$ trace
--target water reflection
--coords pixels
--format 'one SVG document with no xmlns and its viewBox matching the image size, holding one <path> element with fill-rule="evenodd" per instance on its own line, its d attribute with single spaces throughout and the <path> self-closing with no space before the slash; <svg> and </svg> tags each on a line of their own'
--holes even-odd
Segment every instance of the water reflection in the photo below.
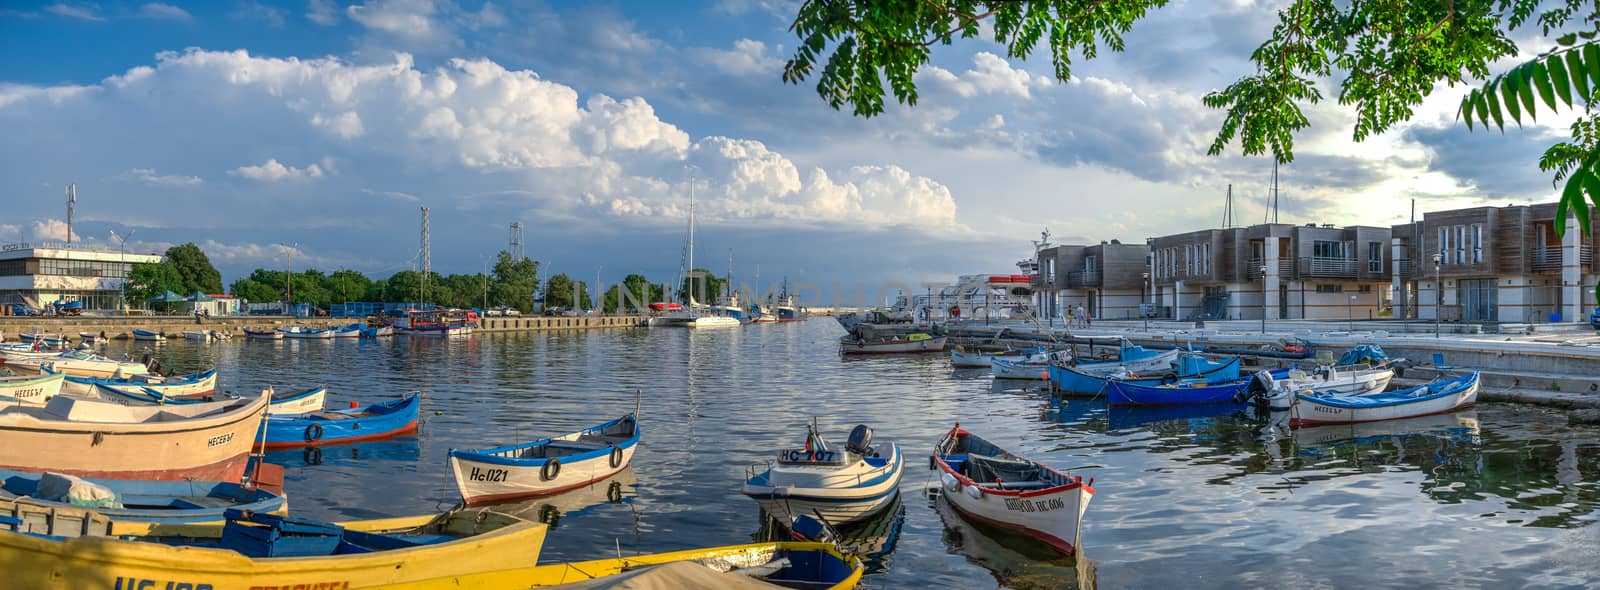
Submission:
<svg viewBox="0 0 1600 590">
<path fill-rule="evenodd" d="M 901 494 L 896 493 L 889 505 L 869 518 L 832 528 L 836 536 L 835 544 L 843 551 L 861 558 L 868 572 L 875 572 L 887 569 L 905 520 L 905 508 Z M 762 523 L 752 539 L 759 542 L 797 540 L 811 540 L 793 532 L 789 526 L 787 520 L 762 511 L 759 516 Z"/>
<path fill-rule="evenodd" d="M 631 465 L 609 478 L 592 483 L 587 486 L 558 494 L 513 502 L 482 505 L 495 511 L 515 515 L 547 524 L 553 530 L 558 530 L 564 520 L 577 518 L 604 505 L 632 504 L 637 494 L 637 477 Z"/>
<path fill-rule="evenodd" d="M 1082 546 L 1077 557 L 1066 557 L 1029 537 L 966 519 L 951 507 L 940 492 L 930 490 L 929 507 L 936 511 L 944 525 L 942 540 L 948 550 L 959 554 L 990 571 L 999 585 L 1020 590 L 1039 589 L 1092 589 L 1097 587 L 1094 563 L 1084 555 Z"/>
</svg>

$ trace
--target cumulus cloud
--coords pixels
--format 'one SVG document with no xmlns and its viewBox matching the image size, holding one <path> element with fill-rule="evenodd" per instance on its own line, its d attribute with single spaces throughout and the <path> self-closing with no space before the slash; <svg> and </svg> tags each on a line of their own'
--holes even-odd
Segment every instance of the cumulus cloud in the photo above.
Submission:
<svg viewBox="0 0 1600 590">
<path fill-rule="evenodd" d="M 173 175 L 160 175 L 152 168 L 135 168 L 124 173 L 119 177 L 126 181 L 137 182 L 156 187 L 191 187 L 203 184 L 203 179 L 197 176 Z"/>
<path fill-rule="evenodd" d="M 45 6 L 44 10 L 53 14 L 64 17 L 92 21 L 103 21 L 107 19 L 99 15 L 97 6 L 87 5 L 63 3 L 55 3 Z"/>
<path fill-rule="evenodd" d="M 1022 69 L 1013 68 L 1004 58 L 989 52 L 979 52 L 972 57 L 973 68 L 958 75 L 940 67 L 931 66 L 918 73 L 917 77 L 934 86 L 951 92 L 963 98 L 971 98 L 983 95 L 999 95 L 1029 99 L 1034 90 L 1053 86 L 1053 81 L 1043 76 L 1035 76 Z"/>
<path fill-rule="evenodd" d="M 79 235 L 75 230 L 69 231 L 69 227 L 64 221 L 54 218 L 35 221 L 31 229 L 31 236 L 38 241 L 61 242 L 67 241 L 69 233 L 73 241 L 78 241 Z"/>
<path fill-rule="evenodd" d="M 172 20 L 187 22 L 192 20 L 191 14 L 182 8 L 169 4 L 158 2 L 151 2 L 143 5 L 139 12 L 140 16 L 146 18 Z"/>
<path fill-rule="evenodd" d="M 316 24 L 324 26 L 332 26 L 338 23 L 338 10 L 330 0 L 309 0 L 306 15 L 307 19 Z"/>
<path fill-rule="evenodd" d="M 373 0 L 366 3 L 347 7 L 347 14 L 354 21 L 367 28 L 405 37 L 429 37 L 439 32 L 433 19 L 438 10 L 433 0 Z"/>
<path fill-rule="evenodd" d="M 323 169 L 318 163 L 313 163 L 301 168 L 285 165 L 274 159 L 270 159 L 261 165 L 253 165 L 243 166 L 229 171 L 229 175 L 265 182 L 275 182 L 287 180 L 302 180 L 321 177 L 324 173 Z"/>
<path fill-rule="evenodd" d="M 732 75 L 764 75 L 774 79 L 781 70 L 782 61 L 768 51 L 767 45 L 763 42 L 749 39 L 741 39 L 736 41 L 732 49 L 701 48 L 694 52 L 699 60 Z"/>
</svg>

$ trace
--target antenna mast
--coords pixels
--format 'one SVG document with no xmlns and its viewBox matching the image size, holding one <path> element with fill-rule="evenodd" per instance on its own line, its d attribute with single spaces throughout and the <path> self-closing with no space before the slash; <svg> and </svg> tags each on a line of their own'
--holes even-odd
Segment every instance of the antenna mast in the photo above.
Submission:
<svg viewBox="0 0 1600 590">
<path fill-rule="evenodd" d="M 1223 228 L 1226 229 L 1232 227 L 1233 217 L 1233 197 L 1231 183 L 1227 187 L 1227 194 L 1225 203 L 1223 223 Z"/>
<path fill-rule="evenodd" d="M 523 234 L 524 226 L 521 221 L 510 223 L 510 253 L 514 261 L 521 261 L 524 257 L 523 249 L 524 243 Z"/>
<path fill-rule="evenodd" d="M 419 284 L 419 292 L 418 301 L 419 305 L 424 301 L 428 279 L 431 272 L 429 211 L 429 207 L 421 207 L 421 246 L 420 258 L 421 274 Z"/>
<path fill-rule="evenodd" d="M 72 227 L 76 201 L 76 196 L 75 183 L 68 183 L 66 190 L 66 200 L 67 210 L 66 223 L 67 227 L 66 236 L 66 242 L 69 247 L 72 242 Z"/>
</svg>

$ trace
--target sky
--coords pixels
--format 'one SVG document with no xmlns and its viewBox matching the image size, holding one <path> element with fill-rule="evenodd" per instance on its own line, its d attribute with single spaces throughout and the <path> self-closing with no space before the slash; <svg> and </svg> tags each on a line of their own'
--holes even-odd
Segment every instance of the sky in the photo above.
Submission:
<svg viewBox="0 0 1600 590">
<path fill-rule="evenodd" d="M 808 83 L 783 84 L 782 63 L 793 51 L 794 0 L 720 0 L 700 3 L 395 0 L 383 1 L 11 2 L 0 6 L 0 243 L 65 239 L 65 185 L 77 183 L 76 239 L 149 252 L 188 241 L 200 244 L 229 282 L 257 267 L 280 267 L 292 251 L 295 268 L 356 269 L 378 279 L 419 264 L 420 207 L 430 207 L 432 269 L 446 274 L 480 272 L 509 241 L 512 221 L 525 224 L 525 253 L 552 271 L 611 283 L 632 272 L 667 281 L 682 266 L 692 177 L 698 226 L 695 264 L 746 282 L 803 281 L 813 284 L 946 281 L 959 274 L 1012 273 L 1046 227 L 1056 243 L 1127 242 L 1221 225 L 1225 194 L 1232 185 L 1238 222 L 1260 222 L 1272 166 L 1267 158 L 1205 155 L 1222 115 L 1201 105 L 1203 95 L 1253 71 L 1247 55 L 1270 34 L 1280 2 L 1176 1 L 1134 26 L 1125 51 L 1076 61 L 1071 82 L 1054 80 L 1048 60 L 1012 60 L 991 40 L 968 40 L 934 50 L 933 63 L 918 74 L 920 101 L 868 120 L 830 109 Z M 1468 132 L 1453 116 L 1464 89 L 1439 87 L 1408 123 L 1358 144 L 1350 140 L 1354 116 L 1331 100 L 1307 110 L 1314 126 L 1297 137 L 1297 160 L 1280 171 L 1282 222 L 1388 225 L 1407 221 L 1413 198 L 1419 211 L 1553 200 L 1556 194 L 1536 158 L 1572 121 L 1562 114 L 1507 133 Z M 1531 37 L 1519 44 L 1527 56 L 1550 45 Z"/>
</svg>

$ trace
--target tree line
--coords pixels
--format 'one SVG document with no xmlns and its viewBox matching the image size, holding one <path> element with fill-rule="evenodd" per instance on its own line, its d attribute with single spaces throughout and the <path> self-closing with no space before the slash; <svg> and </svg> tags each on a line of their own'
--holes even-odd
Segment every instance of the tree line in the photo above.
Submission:
<svg viewBox="0 0 1600 590">
<path fill-rule="evenodd" d="M 386 278 L 375 280 L 360 272 L 343 268 L 329 273 L 313 268 L 288 274 L 283 270 L 259 268 L 229 285 L 226 292 L 253 303 L 288 301 L 321 307 L 348 302 L 419 302 L 459 308 L 513 308 L 528 314 L 535 308 L 591 309 L 594 305 L 591 286 L 560 272 L 541 282 L 538 262 L 527 258 L 517 259 L 506 251 L 500 251 L 490 273 L 454 274 L 429 273 L 425 291 L 420 271 L 402 270 Z M 135 265 L 130 272 L 126 291 L 131 302 L 147 301 L 170 291 L 184 296 L 197 292 L 212 294 L 223 293 L 221 275 L 198 245 L 188 243 L 168 249 L 162 263 Z M 603 309 L 614 311 L 621 305 L 629 310 L 666 299 L 667 288 L 640 274 L 628 274 L 620 284 L 612 284 L 602 296 Z M 720 293 L 727 281 L 698 268 L 699 277 L 685 278 L 675 293 L 681 302 L 692 292 L 701 303 L 709 303 L 716 298 L 701 293 Z"/>
</svg>

